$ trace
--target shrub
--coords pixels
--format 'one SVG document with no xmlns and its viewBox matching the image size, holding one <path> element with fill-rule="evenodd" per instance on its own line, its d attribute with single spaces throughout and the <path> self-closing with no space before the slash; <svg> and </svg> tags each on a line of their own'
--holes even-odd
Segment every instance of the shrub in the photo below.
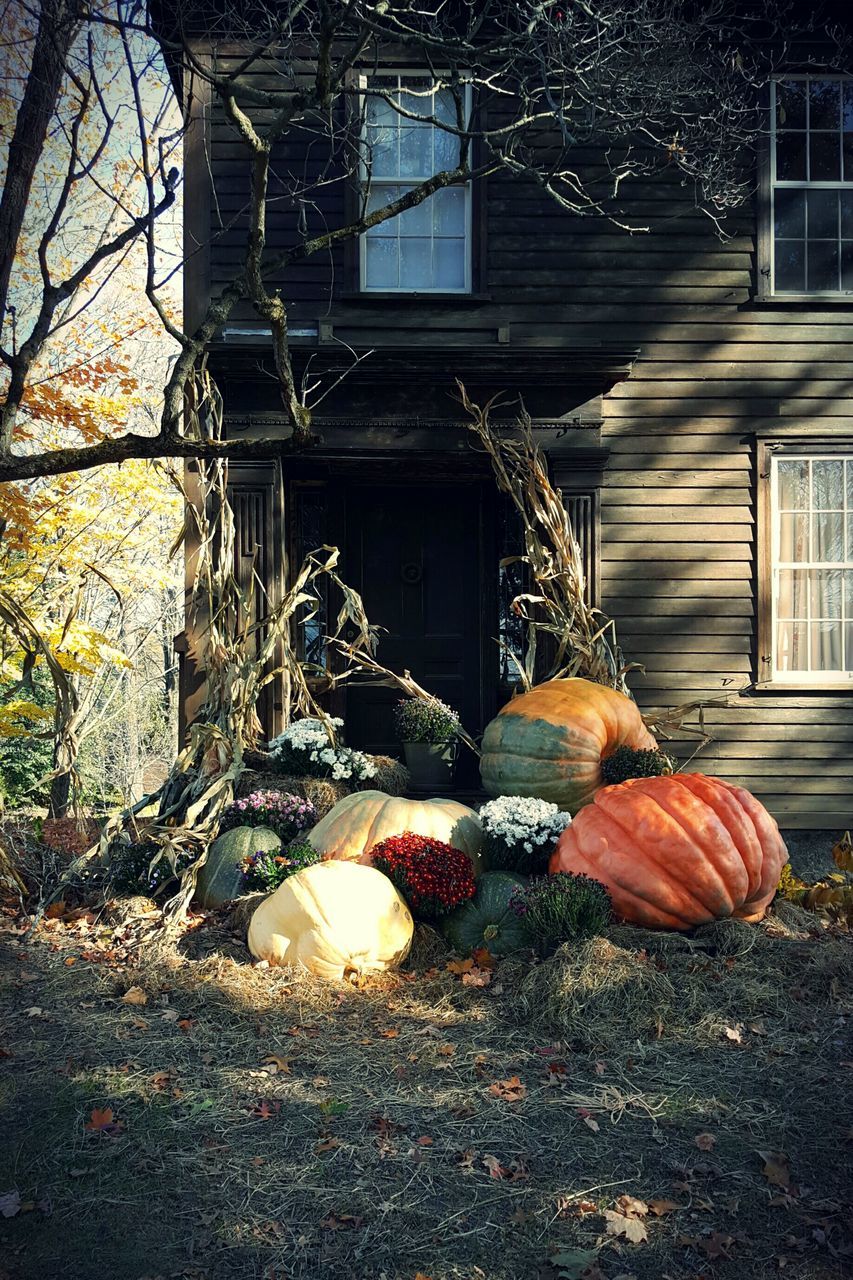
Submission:
<svg viewBox="0 0 853 1280">
<path fill-rule="evenodd" d="M 273 831 L 285 845 L 318 822 L 316 811 L 311 801 L 300 796 L 272 790 L 260 790 L 232 802 L 224 811 L 219 828 L 220 834 L 240 826 L 266 827 Z"/>
<path fill-rule="evenodd" d="M 260 850 L 248 856 L 241 864 L 246 892 L 261 891 L 271 893 L 282 883 L 293 874 L 321 860 L 322 855 L 307 842 L 296 840 L 280 852 Z"/>
<path fill-rule="evenodd" d="M 108 875 L 112 890 L 120 895 L 146 894 L 153 897 L 181 875 L 197 856 L 192 850 L 184 850 L 177 855 L 174 867 L 157 843 L 146 841 L 128 843 L 117 839 L 110 847 Z"/>
<path fill-rule="evenodd" d="M 633 778 L 660 776 L 671 774 L 674 770 L 674 761 L 662 751 L 653 749 L 645 750 L 621 746 L 611 756 L 602 761 L 601 768 L 603 778 L 606 785 L 614 785 Z"/>
<path fill-rule="evenodd" d="M 394 715 L 395 732 L 401 742 L 441 744 L 455 740 L 460 726 L 460 719 L 458 713 L 439 699 L 410 698 L 401 700 L 396 705 Z"/>
<path fill-rule="evenodd" d="M 440 840 L 407 832 L 379 842 L 368 851 L 374 866 L 388 876 L 406 900 L 413 915 L 430 920 L 446 914 L 473 897 L 476 889 L 472 863 L 465 853 Z"/>
<path fill-rule="evenodd" d="M 571 822 L 571 815 L 559 809 L 557 805 L 540 799 L 504 795 L 481 806 L 479 813 L 484 835 L 483 851 L 486 862 L 490 869 L 509 871 L 524 875 L 546 872 L 548 860 L 560 835 Z"/>
<path fill-rule="evenodd" d="M 295 722 L 269 743 L 269 750 L 276 768 L 286 774 L 343 780 L 365 781 L 376 776 L 376 764 L 368 755 L 340 744 L 331 739 L 325 723 L 318 719 L 306 718 Z M 332 718 L 327 722 L 335 735 L 344 726 L 341 718 Z"/>
<path fill-rule="evenodd" d="M 541 952 L 551 951 L 561 943 L 579 941 L 600 934 L 610 919 L 610 898 L 603 885 L 585 876 L 562 872 L 537 878 L 515 890 L 510 901 L 510 906 L 522 923 L 532 946 Z"/>
</svg>

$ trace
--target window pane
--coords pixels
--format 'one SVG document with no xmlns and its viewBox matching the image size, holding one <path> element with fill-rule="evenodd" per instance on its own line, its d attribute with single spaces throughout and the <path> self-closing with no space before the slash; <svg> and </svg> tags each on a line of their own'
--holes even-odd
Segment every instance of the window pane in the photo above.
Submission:
<svg viewBox="0 0 853 1280">
<path fill-rule="evenodd" d="M 805 514 L 783 514 L 780 518 L 780 535 L 779 556 L 780 562 L 801 562 L 809 560 L 809 516 Z"/>
<path fill-rule="evenodd" d="M 815 460 L 812 464 L 812 505 L 815 510 L 838 510 L 844 506 L 844 467 L 843 460 Z"/>
<path fill-rule="evenodd" d="M 453 169 L 459 165 L 460 143 L 458 136 L 436 128 L 433 132 L 434 152 L 434 171 L 438 172 L 444 169 Z"/>
<path fill-rule="evenodd" d="M 846 130 L 853 130 L 853 82 L 848 80 L 843 83 L 842 116 L 842 127 Z"/>
<path fill-rule="evenodd" d="M 808 242 L 807 269 L 807 291 L 825 292 L 838 290 L 839 282 L 839 247 L 837 242 L 819 240 Z"/>
<path fill-rule="evenodd" d="M 840 179 L 840 150 L 839 133 L 809 133 L 809 181 L 835 181 Z"/>
<path fill-rule="evenodd" d="M 433 202 L 436 197 L 432 197 L 400 215 L 399 219 L 401 236 L 430 236 L 433 215 Z"/>
<path fill-rule="evenodd" d="M 849 459 L 845 460 L 846 480 L 847 504 L 849 509 L 853 510 L 853 460 Z"/>
<path fill-rule="evenodd" d="M 776 97 L 777 127 L 786 126 L 792 129 L 804 129 L 806 125 L 805 94 L 805 81 L 777 81 L 776 88 Z"/>
<path fill-rule="evenodd" d="M 843 669 L 848 672 L 853 672 L 853 623 L 848 623 L 845 628 L 845 661 Z"/>
<path fill-rule="evenodd" d="M 780 622 L 778 626 L 777 647 L 777 668 L 783 672 L 808 670 L 808 624 L 804 622 Z"/>
<path fill-rule="evenodd" d="M 809 129 L 838 129 L 840 120 L 840 85 L 838 81 L 810 80 L 809 85 Z"/>
<path fill-rule="evenodd" d="M 368 213 L 385 207 L 397 199 L 401 193 L 401 188 L 392 184 L 383 184 L 379 185 L 372 185 L 369 190 L 366 209 Z M 392 227 L 397 227 L 395 222 L 386 223 L 380 234 L 389 234 Z"/>
<path fill-rule="evenodd" d="M 853 619 L 853 570 L 845 570 L 843 574 L 844 582 L 844 609 L 845 617 L 849 619 Z"/>
<path fill-rule="evenodd" d="M 432 241 L 427 238 L 409 238 L 400 241 L 400 284 L 413 290 L 432 288 Z"/>
<path fill-rule="evenodd" d="M 812 559 L 818 563 L 843 561 L 844 556 L 844 519 L 841 513 L 818 512 L 812 516 Z"/>
<path fill-rule="evenodd" d="M 841 288 L 846 291 L 853 291 L 853 241 L 844 241 L 841 246 Z"/>
<path fill-rule="evenodd" d="M 465 229 L 465 191 L 460 187 L 451 187 L 437 192 L 433 199 L 435 206 L 435 235 L 460 237 L 464 235 Z"/>
<path fill-rule="evenodd" d="M 777 179 L 781 181 L 806 180 L 806 134 L 788 133 L 777 134 L 776 157 L 776 171 Z"/>
<path fill-rule="evenodd" d="M 433 91 L 433 82 L 428 78 L 421 76 L 406 76 L 401 88 L 399 102 L 405 111 L 415 115 L 426 116 L 432 116 L 434 112 L 436 95 Z"/>
<path fill-rule="evenodd" d="M 404 126 L 400 130 L 400 177 L 429 177 L 434 172 L 432 160 L 432 127 L 421 125 Z"/>
<path fill-rule="evenodd" d="M 461 239 L 445 239 L 436 239 L 434 245 L 435 287 L 451 290 L 459 290 L 465 288 L 465 242 Z"/>
<path fill-rule="evenodd" d="M 387 128 L 396 129 L 399 116 L 391 104 L 383 98 L 371 96 L 367 96 L 365 100 L 365 116 L 368 126 L 373 125 Z M 389 89 L 392 93 L 395 87 L 389 83 L 371 79 L 371 86 Z"/>
<path fill-rule="evenodd" d="M 774 196 L 774 217 L 775 233 L 778 238 L 799 239 L 805 238 L 805 190 L 778 189 Z"/>
<path fill-rule="evenodd" d="M 853 132 L 843 135 L 842 143 L 843 159 L 843 176 L 845 181 L 849 182 L 853 181 Z"/>
<path fill-rule="evenodd" d="M 368 235 L 366 249 L 366 285 L 371 288 L 396 288 L 398 284 L 398 242 L 396 238 Z"/>
<path fill-rule="evenodd" d="M 778 583 L 777 614 L 781 619 L 806 619 L 808 615 L 808 571 L 784 569 L 779 572 Z"/>
<path fill-rule="evenodd" d="M 774 287 L 778 292 L 803 292 L 805 288 L 805 241 L 780 240 L 775 243 L 774 259 L 775 265 L 775 274 Z"/>
<path fill-rule="evenodd" d="M 780 510 L 807 510 L 809 495 L 809 465 L 807 460 L 780 460 L 778 464 L 778 501 Z"/>
<path fill-rule="evenodd" d="M 434 114 L 436 119 L 452 125 L 456 128 L 457 122 L 456 104 L 453 92 L 448 87 L 436 93 L 434 99 Z M 463 120 L 464 118 L 464 97 L 463 99 Z"/>
<path fill-rule="evenodd" d="M 853 191 L 842 191 L 840 194 L 841 222 L 841 234 L 842 238 L 849 238 L 853 239 Z"/>
<path fill-rule="evenodd" d="M 840 619 L 842 612 L 842 574 L 840 570 L 817 570 L 810 574 L 811 598 L 811 617 L 817 620 Z"/>
<path fill-rule="evenodd" d="M 853 562 L 853 515 L 848 514 L 847 519 L 847 540 L 846 559 Z M 853 608 L 851 608 L 850 613 L 853 617 Z"/>
<path fill-rule="evenodd" d="M 398 135 L 395 129 L 369 126 L 366 131 L 365 165 L 374 177 L 396 177 L 398 173 Z"/>
<path fill-rule="evenodd" d="M 830 239 L 834 240 L 838 238 L 838 196 L 836 191 L 818 190 L 808 192 L 807 204 L 808 220 L 808 239 Z"/>
<path fill-rule="evenodd" d="M 818 622 L 811 625 L 811 669 L 817 671 L 837 671 L 841 669 L 842 661 L 842 627 L 840 622 Z"/>
</svg>

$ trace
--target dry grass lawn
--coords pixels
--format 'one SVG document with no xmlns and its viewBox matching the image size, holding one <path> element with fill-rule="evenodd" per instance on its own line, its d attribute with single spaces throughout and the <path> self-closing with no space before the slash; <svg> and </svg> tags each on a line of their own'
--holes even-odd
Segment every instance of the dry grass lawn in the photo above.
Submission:
<svg viewBox="0 0 853 1280">
<path fill-rule="evenodd" d="M 682 940 L 624 929 L 539 965 L 511 958 L 476 985 L 450 969 L 437 938 L 422 931 L 409 971 L 356 989 L 254 967 L 224 918 L 199 918 L 176 950 L 139 957 L 133 918 L 57 919 L 28 934 L 10 917 L 5 920 L 0 1042 L 3 1111 L 0 1204 L 1 1280 L 514 1280 L 711 1280 L 840 1280 L 853 1269 L 853 1051 L 849 1039 L 853 981 L 853 944 L 789 907 L 757 929 L 731 923 Z"/>
</svg>

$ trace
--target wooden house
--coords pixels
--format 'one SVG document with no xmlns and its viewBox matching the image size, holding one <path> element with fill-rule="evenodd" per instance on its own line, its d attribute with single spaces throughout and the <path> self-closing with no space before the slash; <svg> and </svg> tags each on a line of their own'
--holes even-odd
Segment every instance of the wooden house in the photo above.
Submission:
<svg viewBox="0 0 853 1280">
<path fill-rule="evenodd" d="M 853 82 L 820 68 L 783 75 L 772 87 L 772 128 L 760 153 L 755 198 L 726 219 L 724 236 L 697 206 L 693 186 L 676 167 L 629 188 L 630 219 L 649 231 L 632 235 L 602 219 L 571 217 L 531 183 L 503 174 L 431 199 L 412 218 L 292 267 L 283 282 L 298 373 L 350 369 L 314 414 L 318 445 L 301 455 L 235 464 L 231 472 L 241 558 L 257 561 L 272 593 L 301 554 L 324 542 L 341 547 L 343 577 L 362 592 L 372 621 L 386 628 L 380 656 L 458 708 L 469 731 L 477 734 L 512 691 L 496 638 L 512 639 L 508 583 L 498 566 L 519 536 L 481 455 L 472 448 L 455 390 L 459 378 L 473 397 L 522 397 L 583 547 L 592 597 L 616 621 L 625 656 L 645 666 L 630 682 L 643 708 L 710 700 L 703 719 L 714 739 L 701 755 L 701 769 L 749 786 L 787 828 L 845 827 L 853 809 Z M 197 82 L 186 150 L 186 318 L 191 326 L 208 296 L 229 280 L 244 246 L 247 167 L 234 133 Z M 265 324 L 247 307 L 234 312 L 211 348 L 210 363 L 223 391 L 229 436 L 285 432 Z M 299 230 L 344 224 L 351 195 L 345 180 L 319 185 L 311 208 L 270 203 L 269 244 L 275 249 Z M 339 706 L 351 745 L 394 751 L 389 690 L 351 687 Z M 328 164 L 313 138 L 291 134 L 280 171 Z M 397 151 L 380 176 L 391 187 L 412 179 Z M 279 727 L 275 690 L 261 710 L 270 734 Z M 307 656 L 321 661 L 318 625 L 302 637 Z M 197 706 L 198 686 L 187 664 L 184 675 L 185 705 Z M 398 64 L 382 70 L 400 80 L 423 71 Z"/>
</svg>

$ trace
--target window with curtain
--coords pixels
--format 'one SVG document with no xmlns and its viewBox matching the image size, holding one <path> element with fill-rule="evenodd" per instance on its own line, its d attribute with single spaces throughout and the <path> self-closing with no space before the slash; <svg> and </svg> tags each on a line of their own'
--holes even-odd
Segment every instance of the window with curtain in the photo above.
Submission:
<svg viewBox="0 0 853 1280">
<path fill-rule="evenodd" d="M 457 119 L 455 101 L 450 89 L 437 88 L 431 79 L 413 75 L 389 73 L 362 78 L 362 88 L 381 90 L 407 113 L 401 115 L 387 98 L 365 94 L 361 178 L 368 211 L 383 207 L 442 170 L 455 168 L 459 162 L 459 138 L 441 128 L 439 121 L 455 126 Z M 471 187 L 470 183 L 443 188 L 417 206 L 368 230 L 360 239 L 360 285 L 363 291 L 465 293 L 471 291 Z M 467 117 L 471 89 L 465 88 Z"/>
<path fill-rule="evenodd" d="M 773 294 L 839 295 L 853 292 L 853 78 L 803 74 L 779 79 L 772 83 L 770 190 L 772 232 L 770 269 Z"/>
<path fill-rule="evenodd" d="M 770 459 L 770 505 L 772 548 L 772 678 L 779 681 L 836 683 L 853 679 L 853 453 L 827 452 L 803 450 L 781 452 Z"/>
</svg>

